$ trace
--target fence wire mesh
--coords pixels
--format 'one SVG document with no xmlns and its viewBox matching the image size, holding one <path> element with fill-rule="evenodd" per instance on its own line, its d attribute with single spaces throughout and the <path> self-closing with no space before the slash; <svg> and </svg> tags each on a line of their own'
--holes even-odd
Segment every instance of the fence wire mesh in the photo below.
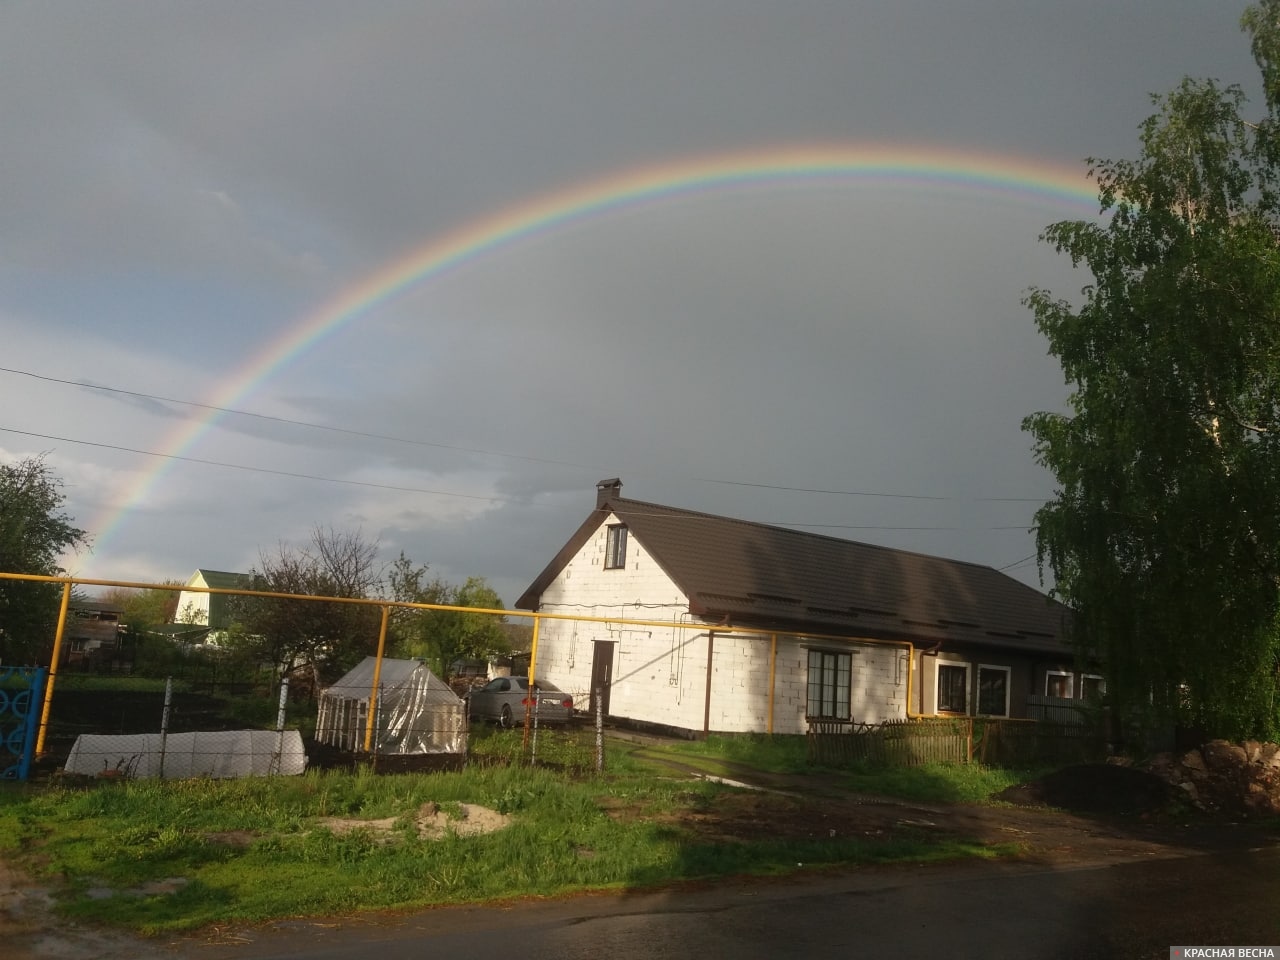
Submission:
<svg viewBox="0 0 1280 960">
<path fill-rule="evenodd" d="M 533 618 L 533 626 L 510 632 L 504 659 L 477 657 L 473 634 L 496 637 L 493 625 L 514 612 L 382 600 L 277 594 L 247 589 L 202 588 L 229 601 L 222 609 L 248 618 L 226 624 L 121 625 L 111 641 L 83 637 L 64 637 L 62 620 L 48 652 L 51 668 L 37 751 L 93 776 L 213 776 L 297 772 L 307 763 L 323 766 L 372 763 L 384 770 L 434 769 L 467 763 L 545 763 L 583 771 L 604 766 L 600 721 L 621 698 L 619 714 L 667 731 L 747 730 L 783 721 L 782 733 L 808 734 L 814 761 L 918 762 L 979 759 L 991 762 L 1049 752 L 1082 755 L 1093 748 L 1077 731 L 1028 733 L 1031 727 L 918 722 L 863 724 L 825 731 L 807 715 L 813 702 L 810 641 L 847 642 L 881 665 L 878 681 L 889 695 L 875 710 L 906 702 L 915 652 L 907 641 L 787 636 L 758 629 L 711 626 L 682 619 L 647 620 L 559 613 L 513 614 Z M 82 582 L 140 589 L 194 589 L 188 586 Z M 75 581 L 61 579 L 64 613 Z"/>
</svg>

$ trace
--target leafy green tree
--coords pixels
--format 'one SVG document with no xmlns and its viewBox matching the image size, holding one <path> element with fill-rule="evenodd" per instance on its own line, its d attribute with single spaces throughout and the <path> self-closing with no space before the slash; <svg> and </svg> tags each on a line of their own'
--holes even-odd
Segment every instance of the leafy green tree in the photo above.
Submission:
<svg viewBox="0 0 1280 960">
<path fill-rule="evenodd" d="M 457 661 L 471 659 L 485 660 L 509 651 L 508 636 L 501 625 L 506 618 L 499 615 L 447 610 L 416 610 L 401 608 L 397 613 L 393 651 L 398 656 L 423 658 L 436 674 L 447 680 L 452 678 Z M 438 578 L 426 580 L 427 567 L 416 567 L 402 555 L 392 566 L 389 578 L 393 598 L 399 601 L 485 609 L 503 609 L 502 600 L 484 578 L 472 577 L 460 586 L 452 586 Z"/>
<path fill-rule="evenodd" d="M 63 508 L 65 501 L 60 478 L 54 475 L 42 457 L 30 457 L 14 463 L 0 464 L 0 571 L 54 576 L 66 574 L 59 561 L 63 554 L 89 545 L 85 531 L 75 527 Z M 31 663 L 37 660 L 47 661 L 54 637 L 61 593 L 57 584 L 42 584 L 0 579 L 0 659 L 5 663 Z"/>
<path fill-rule="evenodd" d="M 1056 593 L 1074 609 L 1075 636 L 1083 652 L 1105 663 L 1109 697 L 1123 717 L 1174 719 L 1225 736 L 1272 736 L 1280 725 L 1277 674 L 1280 657 L 1280 466 L 1280 196 L 1276 189 L 1280 88 L 1280 0 L 1264 0 L 1244 15 L 1266 92 L 1266 114 L 1252 122 L 1243 116 L 1245 100 L 1239 87 L 1187 79 L 1170 94 L 1153 98 L 1157 111 L 1142 126 L 1140 159 L 1090 161 L 1105 218 L 1050 226 L 1043 237 L 1094 276 L 1076 305 L 1034 288 L 1026 300 L 1072 388 L 1069 415 L 1041 412 L 1025 419 L 1039 461 L 1055 474 L 1059 490 L 1035 516 L 1041 565 L 1052 570 Z"/>
<path fill-rule="evenodd" d="M 120 607 L 123 611 L 120 622 L 136 629 L 147 629 L 175 621 L 179 594 L 178 590 L 168 590 L 157 587 L 144 589 L 132 588 L 109 588 L 99 595 L 100 601 Z M 168 580 L 163 583 L 170 586 L 181 587 L 183 582 L 176 580 Z"/>
<path fill-rule="evenodd" d="M 452 587 L 438 577 L 428 579 L 429 565 L 417 565 L 402 552 L 391 564 L 386 575 L 390 599 L 403 603 L 447 604 L 451 602 Z M 424 615 L 428 612 L 404 607 L 394 607 L 391 612 L 389 626 L 388 649 L 394 656 L 409 657 L 427 657 L 426 646 L 421 637 Z"/>
</svg>

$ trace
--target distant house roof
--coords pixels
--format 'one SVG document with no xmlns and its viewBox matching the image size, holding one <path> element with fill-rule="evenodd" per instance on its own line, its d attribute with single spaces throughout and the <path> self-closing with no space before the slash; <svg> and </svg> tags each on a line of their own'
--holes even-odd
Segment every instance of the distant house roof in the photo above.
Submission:
<svg viewBox="0 0 1280 960">
<path fill-rule="evenodd" d="M 208 625 L 193 624 L 169 623 L 151 626 L 146 629 L 147 633 L 168 639 L 190 642 L 202 642 L 212 630 Z"/>
<path fill-rule="evenodd" d="M 251 579 L 250 574 L 211 570 L 201 568 L 196 570 L 188 582 L 188 586 L 195 585 L 197 580 L 203 580 L 204 586 L 215 589 L 247 589 L 250 585 Z"/>
<path fill-rule="evenodd" d="M 196 570 L 187 582 L 187 588 L 204 595 L 206 588 L 212 590 L 243 590 L 252 589 L 254 585 L 252 574 L 212 570 L 201 568 Z M 187 604 L 207 611 L 207 626 L 217 630 L 230 628 L 230 595 L 213 593 L 195 600 L 187 600 Z M 180 593 L 178 599 L 179 608 L 174 615 L 189 618 L 183 603 L 184 594 Z"/>
<path fill-rule="evenodd" d="M 95 600 L 82 600 L 73 598 L 69 604 L 70 609 L 87 613 L 106 614 L 123 614 L 124 608 L 116 604 Z"/>
<path fill-rule="evenodd" d="M 1066 650 L 1067 608 L 1038 591 L 991 567 L 624 498 L 620 497 L 621 481 L 602 481 L 596 508 L 517 602 L 517 608 L 535 609 L 544 590 L 612 512 L 688 598 L 690 612 L 708 620 L 809 632 L 933 642 L 957 641 L 1059 654 Z"/>
</svg>

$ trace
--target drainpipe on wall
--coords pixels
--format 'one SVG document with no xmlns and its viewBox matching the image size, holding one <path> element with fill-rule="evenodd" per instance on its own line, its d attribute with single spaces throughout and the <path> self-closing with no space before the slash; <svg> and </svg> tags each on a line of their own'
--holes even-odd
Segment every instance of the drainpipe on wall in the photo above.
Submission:
<svg viewBox="0 0 1280 960">
<path fill-rule="evenodd" d="M 768 735 L 773 735 L 774 717 L 775 686 L 777 648 L 777 633 L 772 633 L 771 642 L 769 672 L 767 731 Z"/>
<path fill-rule="evenodd" d="M 707 658 L 703 737 L 706 738 L 709 734 L 709 724 L 711 705 L 712 681 L 712 673 L 714 649 L 714 628 L 708 631 L 708 647 Z"/>
</svg>

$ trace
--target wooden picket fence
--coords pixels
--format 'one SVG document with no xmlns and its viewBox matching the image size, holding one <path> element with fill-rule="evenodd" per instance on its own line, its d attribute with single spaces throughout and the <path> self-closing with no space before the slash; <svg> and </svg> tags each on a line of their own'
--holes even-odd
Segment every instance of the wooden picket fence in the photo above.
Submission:
<svg viewBox="0 0 1280 960">
<path fill-rule="evenodd" d="M 999 766 L 1031 766 L 1044 763 L 1079 763 L 1100 760 L 1106 753 L 1105 741 L 1096 723 L 1065 723 L 1043 720 L 1016 720 L 996 718 L 948 717 L 892 720 L 876 724 L 833 721 L 810 721 L 808 733 L 808 758 L 811 764 L 832 767 L 859 765 L 886 766 L 977 762 Z"/>
</svg>

